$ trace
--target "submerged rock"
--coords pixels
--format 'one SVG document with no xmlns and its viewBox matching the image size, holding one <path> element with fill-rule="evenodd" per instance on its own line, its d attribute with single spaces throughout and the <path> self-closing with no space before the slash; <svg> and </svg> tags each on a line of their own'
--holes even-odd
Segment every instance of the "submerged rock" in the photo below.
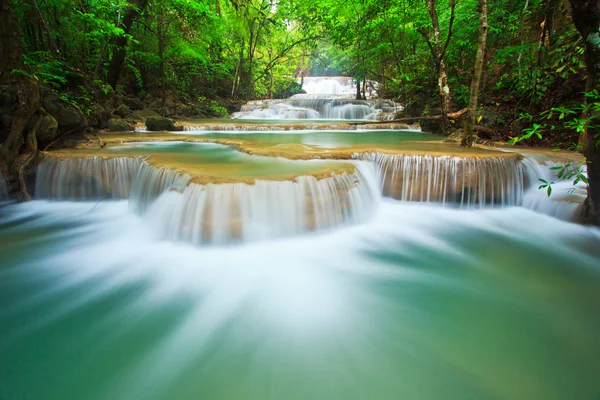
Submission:
<svg viewBox="0 0 600 400">
<path fill-rule="evenodd" d="M 182 131 L 184 128 L 176 126 L 174 120 L 168 118 L 158 117 L 151 117 L 146 119 L 146 126 L 149 131 Z"/>
</svg>

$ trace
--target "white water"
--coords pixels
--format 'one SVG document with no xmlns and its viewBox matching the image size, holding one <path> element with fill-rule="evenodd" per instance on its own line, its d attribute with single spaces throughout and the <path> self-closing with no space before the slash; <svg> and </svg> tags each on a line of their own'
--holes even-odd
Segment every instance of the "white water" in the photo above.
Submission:
<svg viewBox="0 0 600 400">
<path fill-rule="evenodd" d="M 241 111 L 233 114 L 232 118 L 246 119 L 297 120 L 316 120 L 320 119 L 329 120 L 389 120 L 393 119 L 397 111 L 402 110 L 402 106 L 390 100 L 355 100 L 356 89 L 352 84 L 352 78 L 346 77 L 305 77 L 304 82 L 304 87 L 307 93 L 294 95 L 290 99 L 262 100 L 251 101 L 241 107 Z M 370 81 L 369 85 L 372 89 L 376 83 Z"/>
<path fill-rule="evenodd" d="M 300 176 L 294 181 L 274 181 L 258 180 L 253 184 L 240 183 L 199 185 L 191 182 L 191 176 L 165 168 L 158 168 L 148 164 L 141 158 L 124 157 L 107 159 L 96 157 L 81 159 L 56 160 L 46 157 L 39 166 L 36 187 L 36 197 L 40 199 L 76 200 L 129 199 L 129 207 L 139 215 L 143 215 L 159 237 L 196 243 L 224 244 L 234 241 L 262 240 L 359 223 L 367 219 L 376 207 L 380 192 L 377 178 L 371 165 L 357 163 L 355 172 L 337 174 L 327 178 L 317 179 L 311 176 Z"/>
<path fill-rule="evenodd" d="M 355 158 L 371 161 L 376 166 L 383 189 L 383 195 L 406 201 L 427 202 L 456 205 L 467 208 L 490 206 L 510 206 L 521 205 L 524 187 L 522 166 L 518 158 L 495 157 L 477 158 L 471 157 L 465 158 L 445 156 L 393 155 L 382 153 L 355 154 Z"/>
<path fill-rule="evenodd" d="M 302 89 L 307 93 L 305 94 L 296 95 L 297 97 L 306 98 L 333 97 L 354 99 L 356 95 L 356 82 L 350 77 L 339 76 L 335 77 L 316 76 L 314 77 L 310 77 L 298 78 L 298 82 L 302 84 Z M 367 82 L 367 92 L 365 94 L 368 99 L 374 96 L 378 83 L 369 79 Z M 361 84 L 361 91 L 362 89 L 362 82 Z"/>
<path fill-rule="evenodd" d="M 558 171 L 550 169 L 565 164 L 542 159 L 540 160 L 536 159 L 535 155 L 525 157 L 523 161 L 525 168 L 526 178 L 529 184 L 524 196 L 523 206 L 554 217 L 564 220 L 575 220 L 580 213 L 583 202 L 587 196 L 587 186 L 582 182 L 573 186 L 573 180 L 560 180 L 557 175 Z M 548 197 L 546 189 L 538 187 L 543 184 L 540 179 L 552 183 L 552 193 Z"/>
<path fill-rule="evenodd" d="M 356 154 L 356 171 L 319 179 L 309 176 L 300 176 L 294 181 L 274 181 L 258 180 L 253 184 L 240 183 L 199 185 L 191 182 L 190 175 L 149 165 L 141 158 L 96 158 L 57 160 L 45 158 L 38 169 L 36 197 L 65 200 L 129 199 L 130 208 L 146 220 L 158 237 L 201 244 L 223 244 L 242 241 L 263 240 L 350 225 L 365 222 L 378 206 L 378 198 L 383 195 L 407 202 L 424 202 L 466 208 L 522 206 L 567 220 L 575 219 L 582 200 L 580 193 L 566 197 L 567 183 L 556 189 L 556 197 L 549 197 L 537 189 L 539 176 L 549 178 L 551 164 L 543 165 L 527 157 L 523 163 L 515 157 L 464 158 L 443 156 L 397 155 L 380 153 Z"/>
<path fill-rule="evenodd" d="M 600 343 L 598 313 L 600 272 L 598 266 L 600 231 L 564 222 L 520 208 L 463 211 L 384 199 L 369 222 L 342 230 L 234 247 L 197 247 L 156 240 L 146 221 L 130 212 L 125 202 L 80 203 L 36 201 L 11 207 L 0 234 L 3 256 L 0 271 L 0 371 L 3 399 L 226 399 L 230 400 L 383 399 L 543 399 L 594 398 L 598 390 L 597 371 Z"/>
<path fill-rule="evenodd" d="M 329 178 L 317 179 L 311 176 L 302 176 L 293 181 L 274 181 L 258 180 L 252 185 L 243 183 L 229 184 L 188 185 L 183 191 L 167 190 L 155 201 L 146 214 L 148 220 L 164 238 L 198 243 L 225 244 L 234 241 L 264 240 L 364 222 L 375 210 L 379 195 L 379 190 L 372 167 L 358 164 L 356 172 L 333 175 Z"/>
<path fill-rule="evenodd" d="M 255 125 L 251 124 L 245 125 L 221 124 L 209 125 L 184 125 L 183 128 L 186 133 L 193 132 L 218 132 L 251 133 L 256 132 L 285 133 L 291 131 L 311 133 L 327 130 L 334 131 L 360 131 L 383 130 L 387 131 L 392 130 L 402 130 L 421 131 L 418 126 L 411 127 L 393 123 L 386 124 L 382 123 L 376 124 L 358 124 L 354 125 L 346 124 L 316 124 L 304 123 L 301 125 L 283 124 Z"/>
<path fill-rule="evenodd" d="M 265 100 L 253 100 L 242 106 L 241 111 L 233 114 L 231 118 L 249 119 L 294 120 L 368 120 L 372 121 L 393 119 L 396 111 L 400 110 L 401 106 L 389 100 L 358 100 L 327 98 L 306 98 L 296 95 L 289 99 Z"/>
<path fill-rule="evenodd" d="M 309 95 L 340 96 L 348 98 L 353 98 L 356 94 L 356 88 L 354 80 L 350 77 L 305 77 L 297 80 L 302 83 L 302 89 Z"/>
</svg>

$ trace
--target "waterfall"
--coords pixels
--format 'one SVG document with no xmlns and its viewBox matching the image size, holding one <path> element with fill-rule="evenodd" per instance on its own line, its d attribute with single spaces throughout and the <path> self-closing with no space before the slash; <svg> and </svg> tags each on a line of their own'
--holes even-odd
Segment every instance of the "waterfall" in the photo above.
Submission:
<svg viewBox="0 0 600 400">
<path fill-rule="evenodd" d="M 125 158 L 127 157 L 105 159 L 101 157 L 75 158 L 61 160 L 45 157 L 40 164 L 37 171 L 35 194 L 37 198 L 65 200 L 100 200 L 105 198 L 122 199 L 128 198 L 133 177 L 143 163 L 143 158 Z"/>
<path fill-rule="evenodd" d="M 202 185 L 193 183 L 190 175 L 166 168 L 156 167 L 139 158 L 116 158 L 106 159 L 98 157 L 57 160 L 47 156 L 38 167 L 36 193 L 37 198 L 69 200 L 129 199 L 129 206 L 132 211 L 144 217 L 160 237 L 197 243 L 223 244 L 232 241 L 258 240 L 331 228 L 363 221 L 375 208 L 375 204 L 379 196 L 379 185 L 374 169 L 368 164 L 357 163 L 354 173 L 332 174 L 328 177 L 320 179 L 310 176 L 301 176 L 292 181 L 256 180 L 254 184 L 243 183 Z"/>
<path fill-rule="evenodd" d="M 346 98 L 354 98 L 356 95 L 356 82 L 352 77 L 340 76 L 329 77 L 323 76 L 314 76 L 312 77 L 304 77 L 303 79 L 299 78 L 298 82 L 303 84 L 302 89 L 307 93 L 299 96 L 315 98 L 322 96 Z M 375 90 L 379 84 L 377 81 L 367 80 L 367 90 L 365 94 L 367 98 L 369 98 L 375 95 Z"/>
<path fill-rule="evenodd" d="M 162 194 L 149 208 L 147 215 L 153 226 L 167 238 L 173 240 L 183 240 L 198 244 L 202 243 L 223 244 L 233 241 L 261 240 L 332 228 L 362 222 L 373 212 L 379 194 L 377 182 L 372 167 L 358 164 L 355 173 L 344 173 L 321 179 L 310 176 L 302 176 L 293 181 L 276 181 L 258 180 L 252 185 L 243 183 L 198 185 L 193 183 L 187 186 L 183 192 L 169 191 Z"/>
<path fill-rule="evenodd" d="M 321 95 L 348 96 L 351 98 L 356 95 L 356 87 L 352 77 L 304 77 L 302 89 L 306 92 L 307 95 Z"/>
<path fill-rule="evenodd" d="M 233 114 L 231 118 L 244 119 L 296 119 L 363 120 L 386 120 L 393 119 L 397 111 L 403 109 L 400 105 L 390 100 L 364 100 L 342 99 L 327 97 L 306 97 L 302 95 L 294 95 L 290 99 L 258 100 L 251 101 L 241 107 L 241 111 Z"/>
<path fill-rule="evenodd" d="M 538 187 L 538 177 L 550 181 L 556 177 L 550 167 L 556 164 L 541 164 L 528 158 L 522 161 L 519 157 L 464 157 L 392 154 L 372 152 L 352 156 L 356 159 L 354 172 L 337 174 L 321 179 L 310 176 L 301 176 L 292 181 L 257 180 L 253 183 L 195 184 L 190 175 L 166 168 L 155 167 L 142 158 L 123 157 L 106 159 L 99 157 L 58 160 L 46 157 L 39 166 L 36 185 L 36 197 L 41 198 L 75 200 L 128 199 L 131 210 L 145 219 L 161 238 L 186 241 L 198 244 L 223 244 L 233 241 L 261 240 L 354 224 L 365 220 L 376 207 L 377 200 L 381 195 L 408 202 L 426 202 L 468 208 L 522 206 L 565 219 L 572 219 L 586 195 L 582 188 L 562 187 L 549 199 Z"/>
<path fill-rule="evenodd" d="M 587 195 L 587 186 L 582 182 L 574 186 L 572 179 L 568 180 L 562 180 L 558 178 L 556 170 L 552 170 L 553 167 L 558 167 L 564 165 L 563 163 L 547 160 L 536 160 L 536 157 L 530 156 L 526 156 L 523 161 L 525 173 L 525 178 L 527 183 L 524 195 L 523 206 L 560 219 L 573 221 L 578 218 L 583 203 Z M 547 191 L 538 189 L 541 184 L 540 179 L 553 183 L 551 196 L 547 196 Z"/>
<path fill-rule="evenodd" d="M 358 124 L 354 125 L 346 124 L 304 124 L 300 125 L 290 124 L 279 124 L 257 125 L 252 124 L 244 125 L 223 124 L 205 125 L 184 125 L 183 128 L 186 132 L 269 132 L 295 131 L 313 131 L 320 130 L 349 131 L 372 130 L 420 130 L 420 128 L 407 125 L 392 123 L 386 124 L 382 122 L 377 124 Z"/>
<path fill-rule="evenodd" d="M 139 214 L 143 214 L 160 195 L 169 191 L 183 192 L 191 180 L 191 176 L 171 169 L 156 167 L 144 162 L 139 167 L 131 183 L 130 198 L 130 208 Z"/>
<path fill-rule="evenodd" d="M 355 154 L 354 158 L 373 162 L 379 174 L 383 195 L 403 201 L 431 202 L 456 205 L 466 208 L 490 206 L 514 206 L 522 203 L 524 185 L 522 164 L 517 157 L 486 157 L 482 158 L 420 155 L 373 153 Z"/>
</svg>

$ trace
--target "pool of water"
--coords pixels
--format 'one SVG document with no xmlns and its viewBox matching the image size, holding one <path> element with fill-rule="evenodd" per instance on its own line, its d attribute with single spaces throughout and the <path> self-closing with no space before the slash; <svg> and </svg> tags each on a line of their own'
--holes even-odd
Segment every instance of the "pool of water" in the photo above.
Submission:
<svg viewBox="0 0 600 400">
<path fill-rule="evenodd" d="M 328 131 L 287 131 L 267 132 L 247 131 L 219 132 L 187 131 L 178 133 L 189 135 L 194 135 L 214 139 L 220 138 L 249 140 L 267 144 L 301 144 L 324 148 L 376 147 L 380 147 L 398 149 L 415 147 L 423 144 L 420 142 L 430 142 L 443 140 L 442 136 L 416 131 L 405 130 L 401 131 Z"/>
<path fill-rule="evenodd" d="M 37 201 L 0 208 L 0 398 L 5 399 L 354 399 L 593 399 L 600 393 L 600 230 L 567 223 L 520 208 L 468 211 L 383 200 L 372 218 L 365 223 L 343 229 L 233 247 L 200 247 L 156 239 L 147 221 L 131 212 L 124 200 L 87 203 Z"/>
<path fill-rule="evenodd" d="M 123 155 L 145 156 L 149 155 L 152 163 L 173 168 L 179 168 L 195 176 L 207 176 L 215 178 L 271 178 L 275 177 L 325 173 L 329 171 L 341 171 L 344 167 L 343 162 L 314 160 L 306 161 L 299 161 L 276 157 L 253 156 L 239 151 L 234 147 L 210 143 L 171 142 L 140 142 L 138 143 L 128 143 L 107 148 L 108 153 Z"/>
</svg>

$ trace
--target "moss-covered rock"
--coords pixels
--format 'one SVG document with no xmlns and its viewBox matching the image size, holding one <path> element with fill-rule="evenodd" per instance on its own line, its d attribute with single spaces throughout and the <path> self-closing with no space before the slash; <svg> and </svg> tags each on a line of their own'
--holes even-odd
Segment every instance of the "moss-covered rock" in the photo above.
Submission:
<svg viewBox="0 0 600 400">
<path fill-rule="evenodd" d="M 124 97 L 122 100 L 125 106 L 126 105 L 130 110 L 134 110 L 134 111 L 143 109 L 144 108 L 144 104 L 140 99 L 136 98 L 134 98 Z"/>
<path fill-rule="evenodd" d="M 46 111 L 55 118 L 58 124 L 59 133 L 79 133 L 85 131 L 88 124 L 85 116 L 81 110 L 76 106 L 63 100 L 54 92 L 49 89 L 42 87 L 41 91 L 42 105 Z"/>
<path fill-rule="evenodd" d="M 160 117 L 151 117 L 146 119 L 146 126 L 149 131 L 180 131 L 184 129 L 181 127 L 175 126 L 175 122 L 172 119 Z"/>
<path fill-rule="evenodd" d="M 98 104 L 93 104 L 90 109 L 89 115 L 88 116 L 89 126 L 93 128 L 99 129 L 103 129 L 107 127 L 107 123 L 111 116 L 110 111 L 106 110 L 102 105 Z"/>
<path fill-rule="evenodd" d="M 124 118 L 131 115 L 131 110 L 127 105 L 123 104 L 120 104 L 115 111 L 115 114 L 119 116 Z"/>
<path fill-rule="evenodd" d="M 123 119 L 111 118 L 113 119 L 108 120 L 107 127 L 110 131 L 131 131 L 134 129 L 133 127 L 127 120 Z"/>
</svg>

